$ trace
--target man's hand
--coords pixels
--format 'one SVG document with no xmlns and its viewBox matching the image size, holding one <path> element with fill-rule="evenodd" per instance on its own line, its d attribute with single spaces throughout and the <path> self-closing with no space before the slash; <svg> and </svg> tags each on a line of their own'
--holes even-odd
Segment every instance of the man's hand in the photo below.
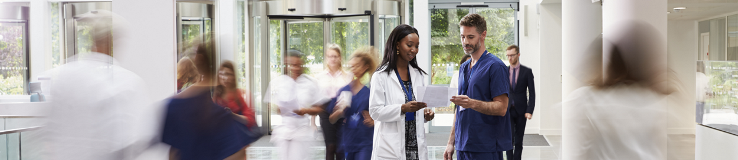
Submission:
<svg viewBox="0 0 738 160">
<path fill-rule="evenodd" d="M 448 146 L 447 144 L 446 150 L 445 150 L 443 155 L 444 159 L 445 160 L 453 160 L 453 155 L 455 151 L 454 145 L 453 144 L 449 144 Z"/>
<path fill-rule="evenodd" d="M 434 119 L 434 116 L 435 114 L 433 110 L 428 108 L 429 109 L 425 109 L 424 112 L 424 116 L 426 121 L 430 121 Z"/>
<path fill-rule="evenodd" d="M 453 102 L 453 103 L 460 106 L 464 108 L 471 109 L 476 108 L 474 107 L 478 104 L 477 102 L 479 101 L 469 98 L 468 96 L 464 95 L 458 95 L 456 96 L 452 96 L 452 99 L 449 100 Z"/>
<path fill-rule="evenodd" d="M 532 118 L 532 114 L 530 113 L 525 113 L 525 117 L 529 120 Z"/>
</svg>

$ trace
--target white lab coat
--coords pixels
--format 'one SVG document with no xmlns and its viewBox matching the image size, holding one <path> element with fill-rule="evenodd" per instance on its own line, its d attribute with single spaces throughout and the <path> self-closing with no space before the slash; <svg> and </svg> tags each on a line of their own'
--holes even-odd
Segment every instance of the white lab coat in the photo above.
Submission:
<svg viewBox="0 0 738 160">
<path fill-rule="evenodd" d="M 70 62 L 57 68 L 48 74 L 52 74 L 51 105 L 48 121 L 43 131 L 47 147 L 43 154 L 47 157 L 41 159 L 67 159 L 88 160 L 111 159 L 131 159 L 146 148 L 159 131 L 158 127 L 163 108 L 152 106 L 148 100 L 146 85 L 142 79 L 134 73 L 119 66 L 117 62 L 110 56 L 99 53 L 84 53 L 71 58 Z"/>
<path fill-rule="evenodd" d="M 369 112 L 371 116 L 375 121 L 373 143 L 372 160 L 402 160 L 406 159 L 405 150 L 405 115 L 401 114 L 401 105 L 405 103 L 405 95 L 398 79 L 394 71 L 388 72 L 374 72 L 371 82 L 369 106 Z M 424 108 L 415 112 L 416 116 L 416 125 L 418 149 L 418 158 L 422 160 L 428 159 L 427 147 L 425 142 L 424 115 Z M 416 92 L 419 87 L 426 86 L 424 75 L 418 70 L 409 66 L 413 88 L 413 94 L 417 96 Z"/>
</svg>

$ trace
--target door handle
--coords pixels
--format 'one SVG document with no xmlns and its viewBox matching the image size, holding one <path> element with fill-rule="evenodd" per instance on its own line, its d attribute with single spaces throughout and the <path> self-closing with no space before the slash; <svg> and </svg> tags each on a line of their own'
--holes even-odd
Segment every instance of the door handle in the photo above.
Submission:
<svg viewBox="0 0 738 160">
<path fill-rule="evenodd" d="M 288 11 L 292 12 L 297 10 L 294 8 L 288 8 Z"/>
</svg>

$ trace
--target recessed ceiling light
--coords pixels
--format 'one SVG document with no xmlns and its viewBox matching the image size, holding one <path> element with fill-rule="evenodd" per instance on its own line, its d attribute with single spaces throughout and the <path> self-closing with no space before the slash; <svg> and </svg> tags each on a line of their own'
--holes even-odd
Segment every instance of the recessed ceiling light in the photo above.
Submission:
<svg viewBox="0 0 738 160">
<path fill-rule="evenodd" d="M 676 7 L 672 9 L 676 10 L 683 10 L 688 8 L 685 7 Z"/>
</svg>

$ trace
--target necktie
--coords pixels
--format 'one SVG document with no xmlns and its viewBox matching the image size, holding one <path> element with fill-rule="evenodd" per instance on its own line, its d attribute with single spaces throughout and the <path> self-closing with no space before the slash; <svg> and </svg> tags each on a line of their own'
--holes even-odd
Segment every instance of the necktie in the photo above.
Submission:
<svg viewBox="0 0 738 160">
<path fill-rule="evenodd" d="M 515 87 L 517 82 L 516 81 L 516 68 L 513 69 L 512 78 L 512 86 L 511 86 L 514 91 L 514 89 Z"/>
<path fill-rule="evenodd" d="M 510 87 L 514 90 L 515 87 L 517 82 L 516 81 L 516 69 L 518 68 L 513 68 L 512 83 L 511 82 L 512 87 Z M 510 101 L 512 104 L 514 107 L 514 101 Z"/>
</svg>

